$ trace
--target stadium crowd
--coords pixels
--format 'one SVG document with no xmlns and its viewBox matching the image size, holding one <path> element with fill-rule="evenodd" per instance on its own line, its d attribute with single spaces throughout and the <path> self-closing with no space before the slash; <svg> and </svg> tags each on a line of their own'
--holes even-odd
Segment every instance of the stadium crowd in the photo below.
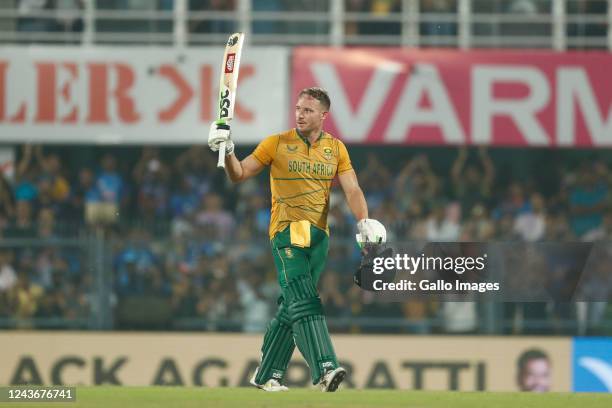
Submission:
<svg viewBox="0 0 612 408">
<path fill-rule="evenodd" d="M 112 277 L 109 296 L 117 328 L 146 328 L 263 331 L 278 296 L 267 234 L 269 215 L 269 189 L 266 175 L 233 187 L 215 167 L 215 157 L 201 146 L 184 149 L 133 148 L 132 156 L 110 149 L 95 149 L 97 161 L 93 161 L 77 147 L 59 148 L 26 145 L 18 149 L 14 178 L 0 177 L 0 317 L 19 327 L 43 327 L 50 320 L 86 322 L 98 310 L 101 291 L 87 247 L 78 243 L 93 235 L 109 243 Z M 566 158 L 573 153 L 524 152 L 519 155 L 483 149 L 429 149 L 425 154 L 413 148 L 373 150 L 354 146 L 352 156 L 370 208 L 370 216 L 386 224 L 391 242 L 414 241 L 507 241 L 534 242 L 609 241 L 612 237 L 612 216 L 609 190 L 612 178 L 609 162 L 601 155 Z M 484 305 L 473 302 L 454 303 L 417 300 L 401 303 L 379 304 L 351 282 L 360 257 L 354 241 L 354 222 L 338 187 L 331 195 L 329 218 L 332 237 L 328 265 L 319 287 L 333 331 L 361 331 L 471 333 L 479 331 Z M 601 301 L 587 310 L 577 306 L 539 303 L 509 304 L 503 307 L 504 333 L 573 333 L 577 328 L 566 321 L 597 328 L 608 311 Z M 599 265 L 612 265 L 612 252 L 604 250 L 598 254 Z M 599 281 L 592 290 L 609 290 L 612 282 Z M 155 311 L 145 322 L 139 310 Z M 250 151 L 241 147 L 239 156 Z"/>
<path fill-rule="evenodd" d="M 553 0 L 472 0 L 471 9 L 482 18 L 473 23 L 473 35 L 484 37 L 493 35 L 514 36 L 552 36 L 552 24 L 541 20 L 541 16 L 553 14 Z M 0 21 L 0 25 L 6 30 L 12 27 L 19 32 L 50 32 L 83 33 L 85 4 L 84 0 L 7 0 L 4 7 L 13 6 L 17 11 L 17 19 Z M 95 7 L 101 11 L 125 11 L 143 14 L 128 18 L 105 17 L 95 22 L 97 32 L 172 33 L 174 0 L 96 0 Z M 399 0 L 345 0 L 345 10 L 347 14 L 344 30 L 349 37 L 358 35 L 371 36 L 399 36 L 402 30 L 401 15 L 403 2 Z M 187 5 L 190 16 L 187 29 L 190 34 L 230 33 L 239 30 L 234 13 L 238 10 L 238 0 L 189 0 Z M 432 38 L 424 43 L 430 45 L 451 45 L 456 42 L 447 39 L 458 35 L 458 0 L 420 0 L 415 8 L 426 15 L 419 27 L 419 36 Z M 589 20 L 589 17 L 607 15 L 607 0 L 567 0 L 565 7 L 568 16 L 572 18 L 578 16 L 584 17 L 567 23 L 567 33 L 574 37 L 596 37 L 605 38 L 608 24 L 604 21 Z M 264 18 L 253 21 L 252 30 L 253 34 L 329 34 L 331 25 L 326 19 L 305 19 Z M 330 0 L 253 0 L 249 6 L 250 10 L 263 13 L 288 12 L 330 12 Z M 520 18 L 501 23 L 495 18 L 486 19 L 481 17 L 510 14 Z M 593 47 L 587 42 L 581 42 L 580 47 Z M 73 42 L 74 38 L 66 36 L 66 42 Z M 154 11 L 163 13 L 156 17 L 152 17 Z M 364 20 L 363 15 L 369 15 L 372 19 Z"/>
</svg>

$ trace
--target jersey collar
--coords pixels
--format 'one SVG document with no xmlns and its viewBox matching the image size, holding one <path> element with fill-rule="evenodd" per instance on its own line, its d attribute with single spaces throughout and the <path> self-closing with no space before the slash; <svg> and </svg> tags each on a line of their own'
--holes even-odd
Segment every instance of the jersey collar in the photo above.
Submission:
<svg viewBox="0 0 612 408">
<path fill-rule="evenodd" d="M 300 132 L 296 127 L 295 131 L 298 136 L 306 145 L 310 147 L 311 145 L 308 139 L 300 133 Z M 324 133 L 325 132 L 321 131 L 319 136 L 315 142 L 314 144 L 318 143 L 322 137 Z"/>
</svg>

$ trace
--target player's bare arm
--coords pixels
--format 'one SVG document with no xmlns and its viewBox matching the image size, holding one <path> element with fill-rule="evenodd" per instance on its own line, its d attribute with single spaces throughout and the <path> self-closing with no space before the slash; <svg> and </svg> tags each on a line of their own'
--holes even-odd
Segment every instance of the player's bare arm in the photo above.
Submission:
<svg viewBox="0 0 612 408">
<path fill-rule="evenodd" d="M 348 204 L 356 220 L 368 219 L 368 210 L 366 201 L 363 192 L 359 186 L 356 174 L 354 170 L 348 170 L 338 175 L 339 182 L 343 190 Z"/>
<path fill-rule="evenodd" d="M 358 231 L 357 238 L 358 243 L 372 242 L 377 243 L 386 242 L 386 229 L 379 221 L 368 218 L 368 211 L 367 204 L 363 192 L 359 186 L 355 171 L 351 169 L 338 175 L 338 179 L 343 190 L 348 204 L 357 222 L 357 227 Z"/>
<path fill-rule="evenodd" d="M 230 180 L 234 183 L 239 183 L 257 175 L 266 167 L 258 161 L 252 154 L 240 161 L 233 153 L 225 156 L 225 170 Z"/>
</svg>

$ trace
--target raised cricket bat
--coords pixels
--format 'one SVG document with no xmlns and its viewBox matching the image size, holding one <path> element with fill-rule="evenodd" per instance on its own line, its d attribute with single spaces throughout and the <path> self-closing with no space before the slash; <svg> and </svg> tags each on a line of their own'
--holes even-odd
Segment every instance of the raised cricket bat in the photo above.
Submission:
<svg viewBox="0 0 612 408">
<path fill-rule="evenodd" d="M 217 123 L 228 124 L 232 119 L 234 114 L 235 100 L 242 48 L 244 37 L 244 33 L 239 32 L 231 35 L 228 40 L 225 49 L 221 71 L 219 92 L 218 107 Z M 222 142 L 219 147 L 217 168 L 224 168 L 225 164 L 226 143 Z"/>
</svg>

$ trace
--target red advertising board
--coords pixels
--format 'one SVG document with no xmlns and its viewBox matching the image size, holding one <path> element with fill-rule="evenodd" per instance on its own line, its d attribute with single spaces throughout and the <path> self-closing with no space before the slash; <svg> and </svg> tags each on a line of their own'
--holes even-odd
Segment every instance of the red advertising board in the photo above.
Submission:
<svg viewBox="0 0 612 408">
<path fill-rule="evenodd" d="M 206 144 L 209 124 L 217 115 L 219 71 L 222 67 L 223 47 L 203 47 L 182 49 L 159 47 L 54 47 L 40 46 L 24 47 L 11 46 L 3 48 L 0 54 L 0 133 L 2 142 L 68 143 L 179 144 Z M 238 144 L 255 144 L 270 132 L 286 128 L 286 116 L 287 102 L 289 49 L 280 47 L 250 48 L 243 61 L 232 127 Z M 233 61 L 226 61 L 225 70 L 233 70 Z"/>
<path fill-rule="evenodd" d="M 425 50 L 390 48 L 361 48 L 339 49 L 323 47 L 299 47 L 294 49 L 292 64 L 292 95 L 308 86 L 321 86 L 329 91 L 332 102 L 331 113 L 326 123 L 327 130 L 349 143 L 369 143 L 447 145 L 476 144 L 501 146 L 566 147 L 612 147 L 612 54 L 601 52 L 497 51 Z"/>
</svg>

